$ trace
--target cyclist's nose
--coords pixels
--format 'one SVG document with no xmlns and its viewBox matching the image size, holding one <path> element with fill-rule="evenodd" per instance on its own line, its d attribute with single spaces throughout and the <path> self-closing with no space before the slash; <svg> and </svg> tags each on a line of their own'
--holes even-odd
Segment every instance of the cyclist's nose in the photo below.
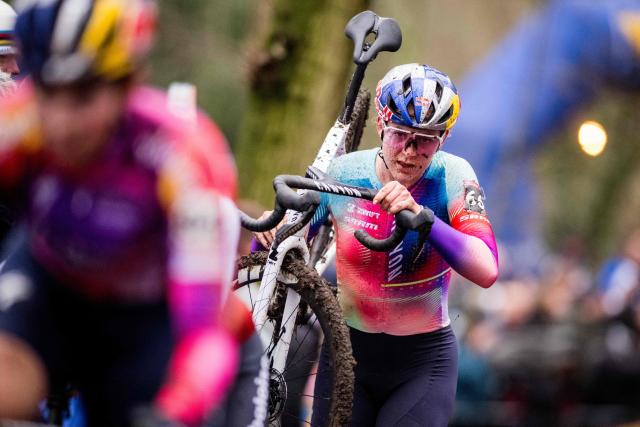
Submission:
<svg viewBox="0 0 640 427">
<path fill-rule="evenodd" d="M 415 138 L 414 136 L 411 136 L 409 140 L 405 143 L 404 150 L 405 154 L 412 155 L 417 155 L 417 147 L 416 143 Z"/>
</svg>

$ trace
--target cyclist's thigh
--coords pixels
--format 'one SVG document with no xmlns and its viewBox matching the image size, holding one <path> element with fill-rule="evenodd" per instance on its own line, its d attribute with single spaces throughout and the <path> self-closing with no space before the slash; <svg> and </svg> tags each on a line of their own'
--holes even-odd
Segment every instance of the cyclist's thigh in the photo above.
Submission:
<svg viewBox="0 0 640 427">
<path fill-rule="evenodd" d="M 369 426 L 373 427 L 375 424 L 378 408 L 367 389 L 362 384 L 358 382 L 356 373 L 356 379 L 354 391 L 354 395 L 351 425 L 355 427 L 365 427 Z"/>
<path fill-rule="evenodd" d="M 163 303 L 131 306 L 87 303 L 82 314 L 84 322 L 74 329 L 74 343 L 69 356 L 73 358 L 77 385 L 83 397 L 87 412 L 88 424 L 93 426 L 112 425 L 124 426 L 129 425 L 134 410 L 151 404 L 163 381 L 174 344 L 167 306 Z"/>
<path fill-rule="evenodd" d="M 204 424 L 208 427 L 258 427 L 266 425 L 268 414 L 269 380 L 269 360 L 263 353 L 263 347 L 258 334 L 254 333 L 241 347 L 241 357 L 239 369 L 233 386 L 223 404 L 216 410 L 211 419 Z"/>
<path fill-rule="evenodd" d="M 380 427 L 397 426 L 423 426 L 436 427 L 447 426 L 453 412 L 457 380 L 457 345 L 452 343 L 442 346 L 422 370 L 417 371 L 412 378 L 401 385 L 389 396 L 379 412 L 376 425 Z"/>
</svg>

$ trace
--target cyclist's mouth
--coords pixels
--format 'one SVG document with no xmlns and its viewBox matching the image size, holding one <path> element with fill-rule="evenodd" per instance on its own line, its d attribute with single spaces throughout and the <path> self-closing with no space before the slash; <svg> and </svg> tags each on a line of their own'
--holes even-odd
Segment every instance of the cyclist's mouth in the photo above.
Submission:
<svg viewBox="0 0 640 427">
<path fill-rule="evenodd" d="M 400 167 L 402 169 L 412 169 L 416 166 L 410 163 L 406 163 L 399 160 L 396 160 L 396 162 Z"/>
</svg>

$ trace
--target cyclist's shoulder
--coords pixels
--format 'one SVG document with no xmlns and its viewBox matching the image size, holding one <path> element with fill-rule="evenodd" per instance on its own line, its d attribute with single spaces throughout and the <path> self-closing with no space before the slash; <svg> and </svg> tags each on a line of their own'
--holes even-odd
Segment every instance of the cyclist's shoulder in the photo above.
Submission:
<svg viewBox="0 0 640 427">
<path fill-rule="evenodd" d="M 127 112 L 132 119 L 142 125 L 156 126 L 168 136 L 175 143 L 186 145 L 197 143 L 202 139 L 207 139 L 207 146 L 214 149 L 220 146 L 228 146 L 222 133 L 212 120 L 202 112 L 198 112 L 194 120 L 188 120 L 181 117 L 172 112 L 168 104 L 168 98 L 165 91 L 154 87 L 141 85 L 132 90 L 127 105 Z"/>
<path fill-rule="evenodd" d="M 213 122 L 204 113 L 199 112 L 193 120 L 186 120 L 172 113 L 167 104 L 167 96 L 165 92 L 151 87 L 141 86 L 133 90 L 127 105 L 127 116 L 132 128 L 149 129 L 144 133 L 148 136 L 131 142 L 136 145 L 136 152 L 143 161 L 159 171 L 161 182 L 164 188 L 174 188 L 197 187 L 210 189 L 230 198 L 235 198 L 236 188 L 236 171 L 234 162 L 223 134 Z"/>
<path fill-rule="evenodd" d="M 379 149 L 375 148 L 373 149 L 356 151 L 337 157 L 332 160 L 328 171 L 329 175 L 336 179 L 341 180 L 347 179 L 351 177 L 358 177 L 367 176 L 371 171 L 375 171 L 375 156 Z"/>
<path fill-rule="evenodd" d="M 34 143 L 39 139 L 39 131 L 37 117 L 37 110 L 33 88 L 29 82 L 26 82 L 10 94 L 2 98 L 2 102 L 0 102 L 0 150 L 4 150 L 13 146 Z"/>
<path fill-rule="evenodd" d="M 465 159 L 459 156 L 440 150 L 434 157 L 429 172 L 432 173 L 439 173 L 450 178 L 460 177 L 464 179 L 476 179 L 475 173 L 470 163 Z"/>
</svg>

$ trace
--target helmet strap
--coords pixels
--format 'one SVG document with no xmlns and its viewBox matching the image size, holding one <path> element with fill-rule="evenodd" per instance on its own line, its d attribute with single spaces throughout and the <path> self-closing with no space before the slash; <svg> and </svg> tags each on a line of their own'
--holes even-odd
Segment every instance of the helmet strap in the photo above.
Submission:
<svg viewBox="0 0 640 427">
<path fill-rule="evenodd" d="M 382 148 L 377 152 L 378 157 L 380 157 L 386 169 L 389 170 L 389 168 L 386 162 L 382 153 Z"/>
</svg>

